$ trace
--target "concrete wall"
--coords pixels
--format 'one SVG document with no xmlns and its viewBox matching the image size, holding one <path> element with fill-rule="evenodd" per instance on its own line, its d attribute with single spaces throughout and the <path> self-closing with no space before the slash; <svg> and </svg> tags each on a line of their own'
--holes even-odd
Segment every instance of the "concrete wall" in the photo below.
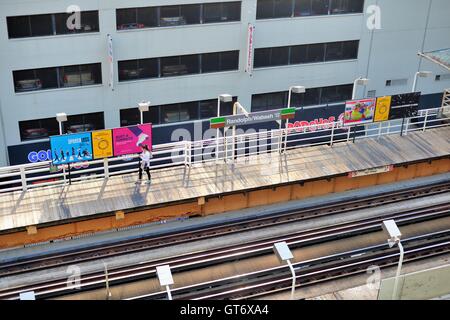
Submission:
<svg viewBox="0 0 450 320">
<path fill-rule="evenodd" d="M 82 10 L 99 10 L 100 33 L 17 39 L 7 39 L 6 16 L 64 12 L 74 1 L 58 0 L 24 0 L 19 2 L 12 0 L 0 0 L 0 94 L 4 129 L 6 133 L 6 143 L 0 138 L 0 150 L 5 150 L 7 145 L 21 144 L 18 121 L 52 117 L 58 112 L 76 114 L 105 111 L 105 127 L 117 127 L 120 121 L 119 110 L 136 106 L 137 101 L 150 100 L 156 105 L 215 98 L 218 94 L 226 92 L 239 97 L 240 102 L 249 109 L 252 94 L 285 90 L 292 84 L 300 84 L 309 87 L 317 87 L 352 83 L 355 78 L 361 75 L 372 79 L 366 90 L 376 90 L 378 95 L 410 91 L 413 74 L 420 68 L 442 74 L 444 70 L 433 66 L 428 62 L 420 62 L 416 52 L 450 47 L 450 23 L 445 12 L 450 12 L 450 2 L 445 0 L 365 0 L 365 7 L 376 3 L 381 6 L 382 30 L 368 31 L 365 14 L 261 20 L 256 20 L 256 0 L 242 0 L 241 22 L 123 31 L 116 31 L 115 8 L 148 6 L 150 2 L 142 0 L 121 1 L 117 0 L 77 1 Z M 120 60 L 228 50 L 240 50 L 240 71 L 118 83 L 116 66 L 116 88 L 114 92 L 108 87 L 109 71 L 107 57 L 107 34 L 112 34 L 116 61 Z M 351 61 L 256 69 L 252 78 L 245 71 L 247 43 L 247 26 L 249 22 L 256 24 L 255 47 L 277 46 L 360 39 L 359 59 Z M 102 62 L 103 85 L 81 88 L 69 88 L 27 93 L 14 93 L 12 70 Z M 433 78 L 419 80 L 418 89 L 426 93 L 442 92 L 444 88 L 450 87 L 450 81 L 435 82 Z M 385 80 L 407 78 L 408 86 L 385 88 Z M 151 6 L 191 3 L 196 1 L 176 0 L 152 0 Z M 5 158 L 0 157 L 0 167 L 6 164 Z M 357 96 L 365 95 L 361 87 Z"/>
</svg>

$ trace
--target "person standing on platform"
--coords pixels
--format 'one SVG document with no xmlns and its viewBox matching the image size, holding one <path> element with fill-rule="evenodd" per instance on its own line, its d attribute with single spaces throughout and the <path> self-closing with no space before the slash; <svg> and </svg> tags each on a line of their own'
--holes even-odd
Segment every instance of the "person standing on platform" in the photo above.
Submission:
<svg viewBox="0 0 450 320">
<path fill-rule="evenodd" d="M 147 145 L 140 145 L 142 152 L 140 155 L 140 160 L 141 158 L 139 169 L 139 178 L 136 184 L 140 184 L 142 181 L 142 177 L 144 169 L 145 170 L 147 174 L 148 178 L 148 182 L 146 183 L 150 184 L 151 183 L 150 164 L 150 159 L 152 158 L 152 154 Z"/>
</svg>

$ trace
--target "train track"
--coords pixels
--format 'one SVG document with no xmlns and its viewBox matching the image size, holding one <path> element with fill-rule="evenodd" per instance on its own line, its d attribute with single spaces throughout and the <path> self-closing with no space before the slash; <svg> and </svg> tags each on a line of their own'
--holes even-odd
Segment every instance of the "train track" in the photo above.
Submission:
<svg viewBox="0 0 450 320">
<path fill-rule="evenodd" d="M 341 214 L 360 209 L 366 209 L 401 201 L 441 194 L 450 191 L 450 183 L 446 182 L 428 186 L 403 190 L 391 193 L 383 193 L 378 195 L 350 201 L 338 201 L 327 205 L 299 210 L 292 210 L 280 212 L 260 218 L 243 218 L 230 223 L 223 223 L 201 228 L 194 227 L 182 232 L 173 232 L 160 236 L 149 236 L 134 240 L 120 241 L 109 245 L 93 246 L 87 249 L 67 251 L 63 253 L 44 255 L 38 257 L 18 259 L 12 262 L 0 263 L 0 276 L 9 276 L 56 267 L 97 260 L 127 254 L 136 253 L 177 244 L 186 243 L 196 240 L 212 238 L 247 231 L 260 229 L 270 226 L 277 226 L 322 216 Z"/>
<path fill-rule="evenodd" d="M 388 219 L 395 219 L 399 226 L 405 226 L 424 223 L 438 219 L 447 219 L 450 215 L 450 203 L 417 210 L 404 211 L 373 218 L 368 218 L 346 223 L 338 224 L 332 226 L 301 231 L 295 233 L 288 236 L 278 236 L 237 245 L 207 251 L 184 254 L 179 256 L 146 262 L 136 266 L 127 266 L 113 269 L 108 271 L 109 285 L 113 286 L 130 283 L 144 279 L 156 279 L 156 265 L 170 264 L 174 273 L 185 272 L 192 270 L 223 264 L 227 262 L 239 261 L 273 254 L 272 247 L 275 242 L 285 241 L 293 248 L 303 248 L 323 243 L 328 243 L 341 239 L 347 239 L 359 235 L 363 235 L 381 230 L 381 221 Z M 36 297 L 42 299 L 74 294 L 74 290 L 67 287 L 67 279 L 60 279 L 44 283 L 22 286 L 0 291 L 0 299 L 17 299 L 20 292 L 35 291 Z M 95 272 L 79 278 L 80 291 L 90 291 L 105 287 L 106 283 L 104 272 Z M 152 297 L 158 299 L 157 295 Z"/>
</svg>

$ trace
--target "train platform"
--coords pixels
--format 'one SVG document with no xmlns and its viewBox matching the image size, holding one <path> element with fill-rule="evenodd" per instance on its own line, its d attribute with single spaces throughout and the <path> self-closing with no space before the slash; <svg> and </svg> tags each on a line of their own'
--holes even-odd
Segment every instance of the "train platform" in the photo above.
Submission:
<svg viewBox="0 0 450 320">
<path fill-rule="evenodd" d="M 88 180 L 63 186 L 37 188 L 0 194 L 0 248 L 4 248 L 108 230 L 114 228 L 125 228 L 170 218 L 213 214 L 316 196 L 432 175 L 450 171 L 450 126 L 426 131 L 409 132 L 406 136 L 390 135 L 338 143 L 332 146 L 324 145 L 291 149 L 282 154 L 274 152 L 239 158 L 233 163 L 217 162 L 197 163 L 187 167 L 182 166 L 152 170 L 152 184 L 135 185 L 137 174 L 128 174 L 102 179 Z M 379 168 L 390 168 L 379 173 Z"/>
</svg>

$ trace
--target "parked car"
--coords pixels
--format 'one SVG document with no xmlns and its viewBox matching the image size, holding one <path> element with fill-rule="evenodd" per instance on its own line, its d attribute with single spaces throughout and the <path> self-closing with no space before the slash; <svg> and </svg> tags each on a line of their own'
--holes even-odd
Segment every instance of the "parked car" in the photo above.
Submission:
<svg viewBox="0 0 450 320">
<path fill-rule="evenodd" d="M 96 128 L 95 127 L 93 124 L 87 123 L 88 124 L 73 125 L 69 126 L 67 130 L 68 133 L 76 133 L 83 132 L 92 131 Z"/>
<path fill-rule="evenodd" d="M 69 73 L 65 73 L 63 79 L 63 86 L 66 87 L 71 87 L 75 86 L 86 85 L 95 84 L 95 80 L 93 78 L 93 73 L 89 71 L 85 71 L 87 72 L 82 72 L 81 74 L 78 72 Z"/>
<path fill-rule="evenodd" d="M 173 26 L 184 25 L 186 24 L 186 20 L 181 16 L 177 16 L 175 17 L 162 17 L 160 20 L 160 26 Z"/>
<path fill-rule="evenodd" d="M 187 65 L 181 64 L 179 65 L 174 65 L 164 66 L 162 70 L 162 75 L 165 76 L 176 76 L 181 75 L 188 74 L 188 70 L 186 66 Z"/>
<path fill-rule="evenodd" d="M 144 72 L 144 68 L 139 68 L 135 69 L 124 69 L 120 70 L 120 73 L 121 77 L 128 78 L 139 78 L 142 73 Z"/>
<path fill-rule="evenodd" d="M 30 79 L 26 80 L 20 80 L 16 82 L 16 90 L 17 92 L 21 92 L 37 90 L 42 89 L 42 83 L 40 79 Z"/>
<path fill-rule="evenodd" d="M 140 23 L 128 23 L 126 24 L 122 24 L 118 26 L 118 30 L 123 30 L 136 29 L 145 28 L 145 25 Z"/>
<path fill-rule="evenodd" d="M 32 140 L 44 138 L 48 137 L 48 130 L 44 128 L 35 128 L 31 129 L 27 129 L 23 131 L 22 135 L 24 140 Z"/>
</svg>

